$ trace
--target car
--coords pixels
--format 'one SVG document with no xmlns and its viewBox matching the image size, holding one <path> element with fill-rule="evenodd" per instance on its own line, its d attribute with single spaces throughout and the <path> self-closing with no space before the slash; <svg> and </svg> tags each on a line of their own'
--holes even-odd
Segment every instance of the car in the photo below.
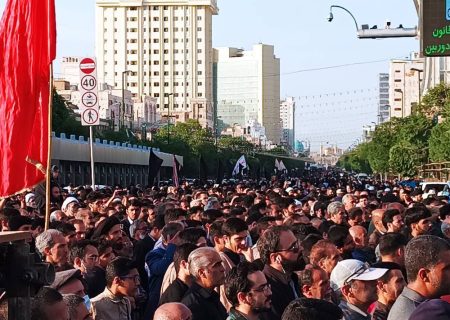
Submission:
<svg viewBox="0 0 450 320">
<path fill-rule="evenodd" d="M 429 195 L 438 195 L 439 192 L 443 192 L 446 187 L 447 187 L 447 194 L 448 192 L 449 186 L 449 182 L 442 182 L 435 181 L 431 182 L 424 182 L 421 184 L 423 195 L 422 194 L 423 199 L 427 199 Z"/>
</svg>

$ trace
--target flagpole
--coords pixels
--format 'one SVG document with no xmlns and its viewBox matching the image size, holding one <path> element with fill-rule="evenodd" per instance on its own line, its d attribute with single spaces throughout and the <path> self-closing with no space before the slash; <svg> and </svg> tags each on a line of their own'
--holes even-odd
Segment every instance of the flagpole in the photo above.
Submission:
<svg viewBox="0 0 450 320">
<path fill-rule="evenodd" d="M 49 229 L 50 212 L 51 192 L 51 172 L 52 138 L 52 116 L 53 94 L 53 63 L 50 63 L 50 79 L 49 84 L 50 88 L 49 93 L 48 121 L 48 150 L 47 157 L 46 180 L 46 200 L 45 204 L 46 208 L 45 213 L 45 230 Z"/>
</svg>

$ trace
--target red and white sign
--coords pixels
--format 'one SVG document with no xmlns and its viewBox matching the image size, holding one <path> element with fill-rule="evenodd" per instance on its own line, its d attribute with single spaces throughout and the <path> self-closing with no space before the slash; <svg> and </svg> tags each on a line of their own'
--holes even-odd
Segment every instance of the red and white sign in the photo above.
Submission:
<svg viewBox="0 0 450 320">
<path fill-rule="evenodd" d="M 80 63 L 80 71 L 86 74 L 90 74 L 95 71 L 96 67 L 96 65 L 95 61 L 91 58 L 84 58 Z"/>
<path fill-rule="evenodd" d="M 87 57 L 82 59 L 79 65 L 80 73 L 80 85 L 79 90 L 81 94 L 81 102 L 79 106 L 82 126 L 86 126 L 99 125 L 100 123 L 99 115 L 98 94 L 97 79 L 96 64 L 95 59 Z"/>
</svg>

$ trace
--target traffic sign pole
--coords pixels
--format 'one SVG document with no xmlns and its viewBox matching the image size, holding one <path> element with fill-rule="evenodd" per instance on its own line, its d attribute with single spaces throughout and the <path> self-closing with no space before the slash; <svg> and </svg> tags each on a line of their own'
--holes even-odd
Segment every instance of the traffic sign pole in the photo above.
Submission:
<svg viewBox="0 0 450 320">
<path fill-rule="evenodd" d="M 95 178 L 94 163 L 93 144 L 93 125 L 89 126 L 90 134 L 90 154 L 91 170 L 91 174 L 92 190 L 95 191 Z"/>
<path fill-rule="evenodd" d="M 95 171 L 94 152 L 93 148 L 94 144 L 93 125 L 99 125 L 99 114 L 98 97 L 97 80 L 96 63 L 94 59 L 90 58 L 83 58 L 80 63 L 79 67 L 80 71 L 80 80 L 81 104 L 79 105 L 81 122 L 83 126 L 89 126 L 89 130 L 90 138 L 89 136 L 91 175 L 92 188 L 95 190 Z"/>
</svg>

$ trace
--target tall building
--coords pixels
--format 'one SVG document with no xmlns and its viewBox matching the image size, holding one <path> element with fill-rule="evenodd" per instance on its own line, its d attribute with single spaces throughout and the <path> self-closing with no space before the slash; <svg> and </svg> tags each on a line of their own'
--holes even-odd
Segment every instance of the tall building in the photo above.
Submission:
<svg viewBox="0 0 450 320">
<path fill-rule="evenodd" d="M 219 128 L 230 127 L 237 125 L 244 126 L 250 121 L 254 120 L 263 126 L 267 137 L 272 143 L 279 144 L 281 127 L 280 122 L 280 60 L 274 55 L 274 46 L 262 44 L 253 45 L 253 50 L 247 51 L 235 48 L 218 48 L 214 50 L 214 100 L 216 104 Z"/>
<path fill-rule="evenodd" d="M 389 120 L 390 116 L 389 95 L 389 74 L 387 73 L 380 73 L 379 76 L 379 91 L 378 116 L 378 120 L 380 124 L 385 122 Z"/>
<path fill-rule="evenodd" d="M 285 100 L 281 101 L 280 108 L 280 116 L 282 124 L 282 132 L 281 143 L 288 146 L 293 150 L 295 146 L 294 147 L 295 133 L 295 101 L 294 97 L 287 97 Z"/>
<path fill-rule="evenodd" d="M 389 85 L 390 117 L 407 117 L 411 114 L 415 106 L 419 102 L 422 83 L 423 79 L 424 59 L 415 57 L 414 59 L 408 60 L 393 60 L 390 62 Z"/>
<path fill-rule="evenodd" d="M 108 83 L 119 89 L 125 88 L 130 90 L 134 99 L 142 99 L 144 95 L 157 99 L 156 108 L 159 113 L 177 121 L 184 121 L 188 119 L 198 119 L 203 126 L 212 127 L 214 113 L 212 99 L 212 16 L 218 14 L 217 0 L 146 0 L 135 1 L 125 0 L 96 0 L 96 52 L 99 82 Z"/>
</svg>

